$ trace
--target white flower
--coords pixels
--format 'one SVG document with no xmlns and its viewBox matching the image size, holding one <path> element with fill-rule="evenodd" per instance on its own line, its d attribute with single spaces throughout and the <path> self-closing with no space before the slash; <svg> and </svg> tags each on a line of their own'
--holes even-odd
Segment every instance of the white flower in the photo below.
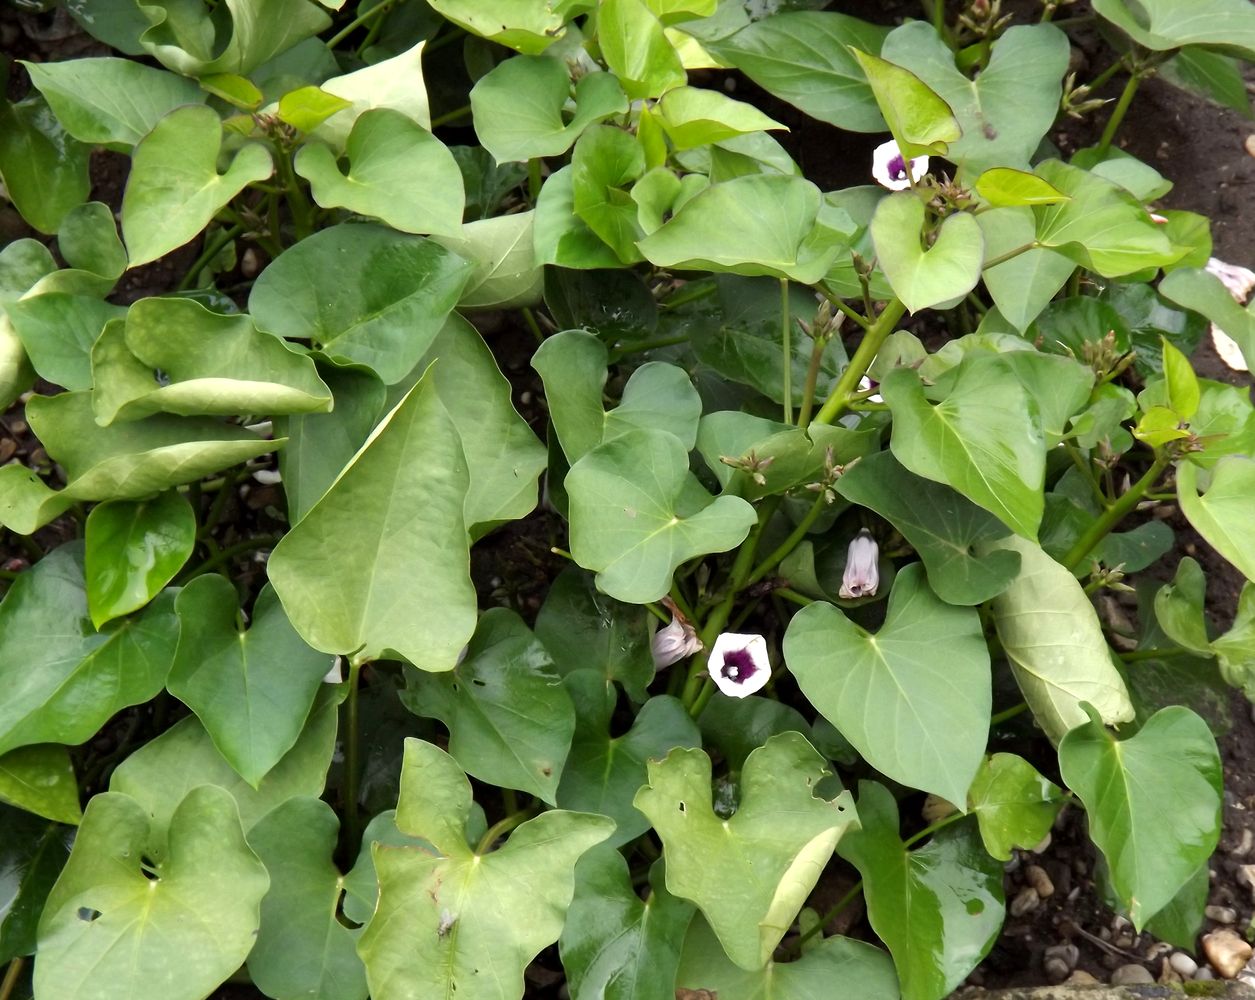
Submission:
<svg viewBox="0 0 1255 1000">
<path fill-rule="evenodd" d="M 1247 298 L 1255 285 L 1255 272 L 1244 267 L 1228 264 L 1216 258 L 1210 258 L 1206 266 L 1207 271 L 1216 276 L 1239 304 L 1245 304 Z M 1248 372 L 1249 368 L 1239 344 L 1213 323 L 1210 328 L 1214 346 L 1219 356 L 1231 369 Z"/>
<path fill-rule="evenodd" d="M 761 635 L 753 634 L 722 633 L 716 640 L 707 664 L 709 674 L 721 691 L 730 697 L 743 698 L 761 689 L 770 677 L 770 666 L 765 638 Z"/>
<path fill-rule="evenodd" d="M 701 649 L 702 645 L 693 627 L 679 617 L 673 616 L 672 621 L 654 633 L 651 643 L 651 650 L 656 671 L 660 670 L 692 655 Z"/>
<path fill-rule="evenodd" d="M 875 595 L 879 585 L 878 564 L 878 545 L 867 529 L 862 529 L 849 544 L 839 597 L 846 599 Z"/>
<path fill-rule="evenodd" d="M 872 174 L 876 181 L 886 188 L 896 191 L 908 189 L 913 181 L 919 181 L 928 171 L 929 157 L 925 155 L 913 158 L 909 161 L 910 177 L 907 173 L 907 162 L 893 139 L 879 146 L 874 150 Z"/>
<path fill-rule="evenodd" d="M 879 383 L 874 383 L 868 376 L 864 375 L 860 379 L 858 386 L 859 391 L 865 391 L 873 388 Z M 867 402 L 878 403 L 883 403 L 883 396 L 878 393 L 873 393 L 867 397 Z"/>
</svg>

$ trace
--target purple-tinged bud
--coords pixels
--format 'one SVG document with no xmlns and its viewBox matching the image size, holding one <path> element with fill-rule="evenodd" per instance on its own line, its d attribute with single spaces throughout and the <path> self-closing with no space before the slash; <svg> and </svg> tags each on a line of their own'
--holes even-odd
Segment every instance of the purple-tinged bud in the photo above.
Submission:
<svg viewBox="0 0 1255 1000">
<path fill-rule="evenodd" d="M 691 625 L 677 617 L 673 617 L 670 623 L 656 631 L 651 642 L 651 650 L 656 670 L 660 670 L 692 655 L 701 649 L 702 645 Z"/>
<path fill-rule="evenodd" d="M 878 560 L 879 556 L 878 545 L 867 529 L 862 529 L 849 544 L 839 597 L 849 599 L 875 595 L 879 585 Z"/>
</svg>

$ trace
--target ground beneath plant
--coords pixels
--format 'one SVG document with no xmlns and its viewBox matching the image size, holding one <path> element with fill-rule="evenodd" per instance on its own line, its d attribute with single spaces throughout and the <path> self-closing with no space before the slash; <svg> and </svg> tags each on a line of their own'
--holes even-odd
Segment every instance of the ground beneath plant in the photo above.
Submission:
<svg viewBox="0 0 1255 1000">
<path fill-rule="evenodd" d="M 1012 909 L 999 942 L 969 980 L 970 986 L 994 988 L 1037 985 L 1064 980 L 1138 980 L 1170 981 L 1215 976 L 1200 949 L 1175 958 L 1175 950 L 1133 930 L 1102 903 L 1095 881 L 1093 852 L 1084 835 L 1082 812 L 1068 808 L 1038 852 L 1021 852 L 1007 865 L 1006 894 Z M 1255 268 L 1255 161 L 1244 146 L 1255 123 L 1153 80 L 1142 87 L 1121 132 L 1120 145 L 1159 170 L 1176 185 L 1162 205 L 1206 214 L 1212 221 L 1217 258 Z M 1255 859 L 1255 726 L 1246 700 L 1235 694 L 1228 706 L 1229 730 L 1219 741 L 1225 773 L 1224 833 L 1211 865 L 1210 908 L 1204 932 L 1229 926 L 1242 936 L 1255 932 Z M 558 519 L 539 513 L 484 540 L 475 548 L 474 573 L 484 604 L 510 604 L 530 618 L 562 563 L 549 550 L 562 541 Z M 739 76 L 706 80 L 750 100 L 792 129 L 782 140 L 808 176 L 826 190 L 868 182 L 871 150 L 881 137 L 851 135 L 810 120 Z M 107 53 L 62 15 L 22 15 L 0 4 L 0 50 L 17 58 L 49 60 Z M 1148 572 L 1168 580 L 1182 555 L 1197 557 L 1207 574 L 1210 616 L 1221 631 L 1231 623 L 1243 582 L 1239 573 L 1212 553 L 1175 512 L 1169 518 L 1179 544 Z M 490 318 L 482 328 L 515 388 L 515 404 L 544 436 L 538 381 L 529 366 L 531 338 L 504 317 Z M 128 275 L 113 299 L 121 303 L 172 290 L 197 251 L 194 245 Z M 226 528 L 245 537 L 280 527 L 269 514 L 282 499 L 274 492 L 247 485 L 232 501 Z M 47 461 L 27 428 L 19 407 L 0 417 L 0 462 L 16 459 L 36 466 Z M 126 159 L 99 153 L 93 160 L 93 197 L 119 207 Z M 834 7 L 884 24 L 918 13 L 916 0 L 850 0 Z M 564 997 L 556 951 L 550 948 L 529 968 L 529 997 Z M 1193 360 L 1201 375 L 1249 388 L 1250 376 L 1227 368 L 1206 340 Z M 1073 55 L 1080 81 L 1095 75 L 1110 57 L 1097 38 L 1083 39 Z M 1092 142 L 1104 119 L 1067 127 L 1051 137 L 1065 154 Z M 0 244 L 31 233 L 8 206 L 0 206 Z M 870 934 L 860 907 L 848 907 L 834 930 L 862 937 Z M 30 553 L 7 533 L 0 543 L 0 562 L 12 570 Z M 821 885 L 819 894 L 831 904 L 854 880 L 835 869 Z M 215 994 L 216 1000 L 256 1000 L 262 996 L 250 986 L 228 984 Z M 38 549 L 48 550 L 69 536 L 67 526 L 54 524 L 35 537 Z M 24 74 L 14 72 L 9 96 L 24 94 Z M 1115 98 L 1118 82 L 1098 96 Z M 1078 2 L 1067 13 L 1084 14 L 1086 5 Z M 1122 612 L 1134 619 L 1136 608 L 1124 603 Z M 907 801 L 902 810 L 918 810 L 921 802 Z M 233 277 L 245 291 L 247 273 Z"/>
</svg>

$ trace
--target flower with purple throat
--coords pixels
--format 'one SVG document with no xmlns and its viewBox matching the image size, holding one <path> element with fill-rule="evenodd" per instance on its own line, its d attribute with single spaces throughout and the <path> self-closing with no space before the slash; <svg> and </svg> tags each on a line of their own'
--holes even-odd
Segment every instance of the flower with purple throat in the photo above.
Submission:
<svg viewBox="0 0 1255 1000">
<path fill-rule="evenodd" d="M 890 140 L 874 149 L 872 174 L 876 181 L 890 190 L 898 191 L 907 189 L 927 173 L 929 164 L 929 157 L 925 155 L 906 160 L 895 140 Z"/>
<path fill-rule="evenodd" d="M 761 689 L 770 677 L 770 665 L 765 638 L 758 634 L 721 633 L 715 642 L 707 664 L 708 672 L 721 692 L 731 697 L 743 698 Z"/>
</svg>

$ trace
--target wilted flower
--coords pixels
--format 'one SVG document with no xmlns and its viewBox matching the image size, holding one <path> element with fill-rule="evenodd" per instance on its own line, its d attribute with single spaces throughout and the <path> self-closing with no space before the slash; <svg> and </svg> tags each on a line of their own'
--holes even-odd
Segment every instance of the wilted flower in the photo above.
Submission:
<svg viewBox="0 0 1255 1000">
<path fill-rule="evenodd" d="M 877 544 L 867 529 L 862 529 L 849 544 L 844 572 L 839 594 L 840 598 L 849 599 L 875 595 L 879 585 L 878 562 L 879 553 Z"/>
<path fill-rule="evenodd" d="M 900 151 L 896 141 L 890 140 L 874 149 L 872 174 L 876 181 L 888 189 L 896 191 L 908 189 L 912 182 L 920 179 L 928 172 L 929 157 L 925 155 L 913 158 L 909 162 L 910 174 L 908 178 L 908 162 Z"/>
<path fill-rule="evenodd" d="M 702 645 L 692 625 L 681 617 L 673 614 L 672 622 L 654 632 L 651 644 L 651 648 L 655 669 L 659 670 L 669 666 L 699 651 Z"/>
<path fill-rule="evenodd" d="M 1207 272 L 1215 275 L 1238 303 L 1245 304 L 1247 298 L 1255 286 L 1255 272 L 1243 267 L 1226 263 L 1216 258 L 1210 258 L 1206 266 Z M 1239 344 L 1212 323 L 1211 334 L 1216 351 L 1224 362 L 1232 369 L 1242 371 L 1250 370 Z"/>
<path fill-rule="evenodd" d="M 743 698 L 761 689 L 767 682 L 770 676 L 770 667 L 765 638 L 758 634 L 722 633 L 716 640 L 708 661 L 708 672 L 720 690 L 730 697 Z"/>
</svg>

